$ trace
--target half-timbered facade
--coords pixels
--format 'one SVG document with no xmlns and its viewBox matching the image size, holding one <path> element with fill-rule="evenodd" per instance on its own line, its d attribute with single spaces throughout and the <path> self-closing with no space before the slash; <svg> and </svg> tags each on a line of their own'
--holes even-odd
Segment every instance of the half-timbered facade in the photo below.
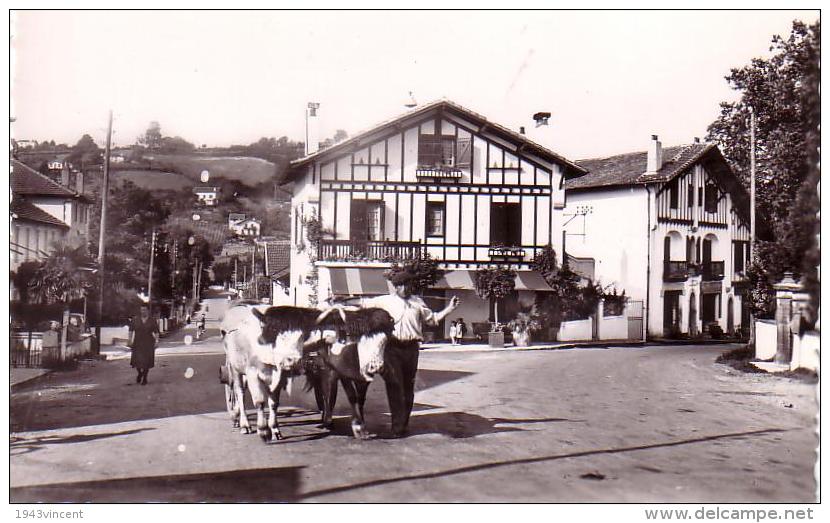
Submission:
<svg viewBox="0 0 830 523">
<path fill-rule="evenodd" d="M 588 170 L 590 174 L 566 180 L 567 205 L 565 212 L 567 223 L 565 251 L 570 255 L 594 261 L 595 280 L 625 291 L 631 299 L 644 301 L 648 334 L 653 337 L 714 333 L 713 324 L 729 334 L 748 327 L 748 311 L 742 298 L 745 291 L 745 272 L 749 258 L 748 197 L 715 144 L 698 143 L 663 149 L 655 135 L 648 151 L 577 162 Z"/>
<path fill-rule="evenodd" d="M 482 265 L 507 264 L 521 272 L 516 285 L 522 294 L 548 287 L 530 268 L 534 254 L 548 243 L 562 253 L 562 211 L 564 203 L 563 177 L 585 173 L 581 167 L 509 130 L 450 101 L 443 100 L 420 107 L 339 144 L 292 162 L 285 183 L 292 183 L 292 289 L 297 304 L 308 304 L 339 294 L 372 294 L 388 291 L 381 270 L 392 262 L 429 254 L 448 272 L 435 288 L 436 299 L 458 293 L 464 304 L 456 313 L 468 322 L 487 321 L 487 307 L 474 295 L 472 272 Z M 309 226 L 322 234 L 309 239 Z"/>
</svg>

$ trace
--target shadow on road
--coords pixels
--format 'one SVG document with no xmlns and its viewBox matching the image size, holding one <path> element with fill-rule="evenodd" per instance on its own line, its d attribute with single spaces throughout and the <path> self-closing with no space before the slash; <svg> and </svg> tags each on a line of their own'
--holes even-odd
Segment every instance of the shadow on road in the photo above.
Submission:
<svg viewBox="0 0 830 523">
<path fill-rule="evenodd" d="M 14 503 L 28 503 L 35 502 L 54 503 L 71 502 L 75 503 L 92 502 L 98 503 L 173 502 L 284 502 L 297 501 L 301 467 L 278 467 L 248 470 L 121 479 L 40 485 L 10 488 L 10 501 Z"/>
<path fill-rule="evenodd" d="M 408 475 L 369 481 L 320 490 L 305 492 L 300 495 L 298 501 L 307 500 L 344 492 L 396 483 L 426 479 L 432 479 L 487 470 L 502 467 L 538 463 L 597 455 L 608 454 L 617 454 L 635 451 L 672 447 L 724 439 L 742 439 L 748 436 L 758 436 L 791 431 L 796 429 L 771 428 L 752 431 L 733 433 L 720 434 L 695 438 L 634 446 L 604 449 L 597 449 L 565 454 L 558 454 L 478 464 L 435 472 Z"/>
<path fill-rule="evenodd" d="M 490 418 L 463 412 L 442 412 L 417 415 L 413 415 L 410 420 L 410 434 L 429 434 L 433 433 L 448 436 L 452 438 L 468 438 L 488 434 L 507 432 L 514 432 L 528 430 L 518 425 L 524 425 L 538 423 L 565 422 L 584 422 L 584 420 L 572 420 L 564 418 L 534 418 L 530 419 Z"/>
<path fill-rule="evenodd" d="M 120 436 L 124 436 L 156 429 L 146 428 L 137 429 L 115 432 L 92 434 L 82 434 L 62 437 L 58 436 L 23 437 L 15 436 L 10 436 L 10 456 L 21 455 L 39 450 L 49 445 L 72 443 L 79 443 Z"/>
</svg>

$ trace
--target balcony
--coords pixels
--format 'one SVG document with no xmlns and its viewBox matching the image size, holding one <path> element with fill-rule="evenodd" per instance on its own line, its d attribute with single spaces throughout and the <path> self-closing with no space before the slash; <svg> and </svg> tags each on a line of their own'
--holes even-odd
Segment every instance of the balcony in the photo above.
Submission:
<svg viewBox="0 0 830 523">
<path fill-rule="evenodd" d="M 358 240 L 322 240 L 320 246 L 319 261 L 374 261 L 387 262 L 422 258 L 423 253 L 423 246 L 417 242 L 373 241 Z"/>
<path fill-rule="evenodd" d="M 722 280 L 724 276 L 724 261 L 710 261 L 701 263 L 701 273 L 703 281 L 715 281 Z"/>
<path fill-rule="evenodd" d="M 487 251 L 491 261 L 501 261 L 520 262 L 525 258 L 526 254 L 525 249 L 514 247 L 492 247 Z"/>
<path fill-rule="evenodd" d="M 689 276 L 689 263 L 686 261 L 664 261 L 664 270 L 663 279 L 664 281 L 673 282 L 685 281 Z"/>
</svg>

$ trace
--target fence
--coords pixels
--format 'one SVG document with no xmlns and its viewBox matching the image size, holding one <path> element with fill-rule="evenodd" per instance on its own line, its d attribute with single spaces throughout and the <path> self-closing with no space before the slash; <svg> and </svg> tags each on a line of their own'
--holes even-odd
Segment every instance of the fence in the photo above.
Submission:
<svg viewBox="0 0 830 523">
<path fill-rule="evenodd" d="M 30 333 L 12 333 L 11 338 L 11 345 L 10 358 L 12 367 L 40 367 L 42 362 L 42 333 L 39 332 L 35 333 L 31 333 L 31 347 L 29 342 L 30 338 Z"/>
<path fill-rule="evenodd" d="M 12 333 L 11 340 L 10 362 L 12 367 L 39 368 L 73 360 L 83 357 L 91 353 L 91 335 L 83 335 L 82 339 L 67 344 L 65 352 L 61 354 L 61 346 L 43 348 L 43 332 L 32 333 L 24 332 L 22 333 Z"/>
</svg>

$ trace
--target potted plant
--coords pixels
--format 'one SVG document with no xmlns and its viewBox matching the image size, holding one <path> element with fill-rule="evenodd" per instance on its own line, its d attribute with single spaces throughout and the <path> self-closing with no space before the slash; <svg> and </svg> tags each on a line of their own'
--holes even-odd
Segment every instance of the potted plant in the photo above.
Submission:
<svg viewBox="0 0 830 523">
<path fill-rule="evenodd" d="M 515 347 L 525 347 L 530 345 L 531 334 L 541 329 L 541 325 L 533 311 L 523 311 L 518 313 L 516 317 L 508 323 L 508 327 L 512 332 L 513 339 Z"/>
<path fill-rule="evenodd" d="M 514 290 L 516 272 L 510 268 L 502 267 L 488 268 L 484 267 L 477 271 L 475 284 L 477 295 L 483 299 L 488 300 L 492 298 L 495 302 L 494 309 L 494 324 L 489 334 L 490 347 L 504 347 L 504 334 L 498 316 L 498 300 L 504 298 Z"/>
</svg>

